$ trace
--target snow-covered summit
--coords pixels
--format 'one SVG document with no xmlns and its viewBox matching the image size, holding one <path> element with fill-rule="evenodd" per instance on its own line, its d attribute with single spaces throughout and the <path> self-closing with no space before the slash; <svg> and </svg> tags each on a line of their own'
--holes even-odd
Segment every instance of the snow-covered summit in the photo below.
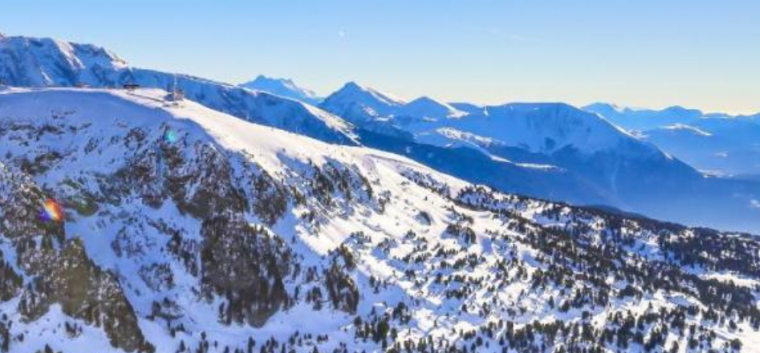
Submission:
<svg viewBox="0 0 760 353">
<path fill-rule="evenodd" d="M 112 72 L 126 67 L 126 62 L 114 54 L 100 47 L 87 44 L 76 44 L 48 38 L 15 37 L 0 37 L 0 79 L 7 84 L 21 86 L 50 86 L 79 85 L 94 85 L 100 82 Z"/>
<path fill-rule="evenodd" d="M 364 122 L 381 120 L 403 125 L 418 120 L 434 120 L 460 117 L 466 114 L 449 104 L 441 102 L 427 96 L 423 96 L 411 101 L 407 101 L 390 94 L 360 85 L 354 82 L 349 82 L 339 90 L 327 97 L 320 106 L 324 109 L 360 124 Z"/>
<path fill-rule="evenodd" d="M 422 121 L 408 127 L 420 135 L 444 127 L 448 127 L 486 138 L 493 143 L 521 148 L 538 153 L 553 153 L 569 147 L 587 155 L 605 151 L 611 151 L 625 155 L 631 153 L 630 146 L 636 146 L 637 151 L 651 150 L 652 154 L 656 152 L 656 148 L 647 145 L 626 132 L 593 114 L 585 112 L 564 103 L 513 103 L 500 106 L 486 106 L 482 112 L 464 115 L 457 119 L 447 119 L 432 121 Z"/>
<path fill-rule="evenodd" d="M 531 151 L 551 152 L 567 147 L 571 147 L 589 154 L 605 150 L 614 150 L 624 146 L 629 143 L 637 143 L 634 138 L 622 130 L 592 114 L 586 113 L 572 106 L 561 103 L 516 103 L 493 107 L 488 107 L 485 114 L 469 118 L 472 121 L 462 122 L 473 132 L 497 138 L 508 144 L 528 146 Z"/>
<path fill-rule="evenodd" d="M 313 91 L 300 87 L 292 79 L 272 78 L 263 75 L 259 75 L 252 81 L 241 84 L 240 86 L 245 88 L 267 92 L 272 94 L 305 102 L 316 106 L 323 100 Z"/>
<path fill-rule="evenodd" d="M 13 86 L 26 87 L 42 87 L 55 86 L 78 87 L 83 86 L 117 88 L 128 85 L 161 89 L 170 91 L 176 88 L 183 91 L 185 96 L 208 107 L 254 122 L 294 132 L 333 143 L 358 144 L 352 126 L 336 116 L 305 103 L 262 92 L 252 91 L 241 87 L 192 76 L 131 67 L 123 60 L 104 49 L 90 45 L 70 43 L 52 39 L 41 39 L 22 37 L 8 37 L 0 41 L 0 82 Z"/>
<path fill-rule="evenodd" d="M 373 88 L 361 85 L 352 81 L 345 84 L 341 89 L 336 92 L 340 96 L 345 96 L 348 98 L 358 99 L 365 103 L 378 103 L 390 106 L 398 106 L 406 104 L 406 101 L 392 94 L 386 92 L 382 92 Z"/>
<path fill-rule="evenodd" d="M 424 119 L 434 119 L 457 118 L 467 114 L 446 103 L 440 102 L 427 96 L 423 96 L 412 101 L 406 104 L 399 110 L 399 114 Z"/>
<path fill-rule="evenodd" d="M 389 94 L 378 91 L 374 89 L 362 86 L 354 82 L 348 82 L 340 89 L 329 96 L 320 104 L 321 108 L 352 121 L 359 122 L 364 122 L 373 120 L 379 118 L 386 118 L 394 115 L 406 102 L 401 99 Z"/>
</svg>

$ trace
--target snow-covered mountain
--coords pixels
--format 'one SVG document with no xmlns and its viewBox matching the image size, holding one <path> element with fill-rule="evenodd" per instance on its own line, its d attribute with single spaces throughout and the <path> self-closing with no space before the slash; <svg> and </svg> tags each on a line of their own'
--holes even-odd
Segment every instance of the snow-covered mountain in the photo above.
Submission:
<svg viewBox="0 0 760 353">
<path fill-rule="evenodd" d="M 622 154 L 634 153 L 626 145 L 641 144 L 636 139 L 605 121 L 568 105 L 559 103 L 516 103 L 507 105 L 485 107 L 481 114 L 471 114 L 455 119 L 442 119 L 422 121 L 409 124 L 407 128 L 419 134 L 431 134 L 440 129 L 454 129 L 482 137 L 489 143 L 521 148 L 530 152 L 551 154 L 566 148 L 572 148 L 584 154 L 591 154 L 604 151 L 618 151 Z M 654 146 L 646 146 L 650 155 L 659 153 Z"/>
<path fill-rule="evenodd" d="M 706 114 L 698 110 L 679 107 L 673 107 L 661 110 L 633 109 L 602 103 L 585 106 L 585 110 L 599 114 L 606 119 L 623 128 L 632 131 L 644 139 L 653 143 L 668 153 L 707 173 L 721 175 L 760 175 L 760 124 L 751 116 L 738 116 L 721 113 Z"/>
<path fill-rule="evenodd" d="M 132 85 L 169 90 L 181 89 L 186 97 L 214 109 L 258 123 L 298 133 L 330 142 L 349 144 L 357 143 L 351 126 L 341 119 L 302 102 L 196 77 L 130 67 L 121 59 L 106 50 L 90 45 L 75 44 L 51 39 L 23 37 L 0 37 L 0 82 L 7 85 L 23 87 L 79 86 L 120 88 L 125 85 Z"/>
<path fill-rule="evenodd" d="M 465 113 L 458 110 L 449 104 L 440 102 L 428 97 L 420 97 L 404 105 L 397 114 L 402 117 L 404 116 L 413 117 L 424 120 L 433 119 L 456 118 L 464 115 Z"/>
<path fill-rule="evenodd" d="M 71 43 L 47 38 L 37 39 L 18 37 L 0 37 L 0 80 L 5 84 L 24 86 L 65 86 L 75 84 L 84 84 L 102 81 L 113 72 L 127 67 L 126 62 L 107 50 L 92 45 Z"/>
<path fill-rule="evenodd" d="M 581 204 L 606 205 L 669 220 L 728 229 L 755 230 L 757 225 L 754 203 L 758 198 L 758 185 L 705 178 L 688 166 L 605 122 L 594 114 L 585 114 L 563 104 L 515 105 L 484 107 L 461 104 L 451 105 L 424 98 L 410 102 L 352 83 L 327 98 L 321 106 L 332 113 L 299 101 L 199 78 L 130 67 L 108 51 L 94 47 L 44 39 L 7 36 L 1 40 L 0 80 L 15 86 L 79 86 L 120 88 L 126 84 L 170 90 L 180 88 L 188 99 L 239 118 L 333 143 L 368 146 L 404 155 L 460 178 L 493 186 L 502 191 Z M 674 208 L 669 202 L 675 198 L 684 204 Z M 715 205 L 720 205 L 721 212 L 713 212 Z"/>
<path fill-rule="evenodd" d="M 404 106 L 406 102 L 392 95 L 380 92 L 371 88 L 365 87 L 353 82 L 349 82 L 340 89 L 329 96 L 320 104 L 320 108 L 332 112 L 353 122 L 360 123 L 365 123 L 371 120 L 380 119 L 395 115 L 397 111 Z"/>
<path fill-rule="evenodd" d="M 381 92 L 371 88 L 360 85 L 354 82 L 350 82 L 326 98 L 320 107 L 356 123 L 364 123 L 375 120 L 384 120 L 392 118 L 399 120 L 433 120 L 458 117 L 466 114 L 446 103 L 440 102 L 428 97 L 421 97 L 408 102 L 391 94 Z"/>
<path fill-rule="evenodd" d="M 656 144 L 669 153 L 685 161 L 699 169 L 712 174 L 741 176 L 760 175 L 760 125 L 748 119 L 740 118 L 702 118 L 688 126 L 682 124 L 663 127 L 642 132 L 643 138 Z"/>
<path fill-rule="evenodd" d="M 348 83 L 343 88 L 326 98 L 321 107 L 358 124 L 368 120 L 386 120 L 416 135 L 420 141 L 440 144 L 444 141 L 454 140 L 459 136 L 478 136 L 483 143 L 500 144 L 521 148 L 538 153 L 552 153 L 569 147 L 588 153 L 617 149 L 622 144 L 637 144 L 636 139 L 602 119 L 562 103 L 514 104 L 481 107 L 471 106 L 464 107 L 466 111 L 460 110 L 449 104 L 441 103 L 427 97 L 422 97 L 408 103 L 400 99 L 354 83 Z M 652 153 L 657 153 L 656 148 L 648 146 Z M 454 130 L 462 133 L 451 134 Z"/>
<path fill-rule="evenodd" d="M 60 52 L 56 57 L 76 58 L 75 53 L 65 50 L 70 45 L 64 42 L 34 38 L 10 37 L 1 44 L 16 49 L 6 50 L 7 58 L 0 64 L 8 68 L 0 74 L 6 83 L 18 85 L 28 82 L 25 77 L 48 77 L 33 84 L 38 87 L 52 85 L 69 86 L 120 87 L 124 84 L 137 84 L 141 86 L 171 89 L 177 86 L 182 88 L 187 98 L 243 119 L 265 125 L 276 127 L 329 142 L 356 144 L 358 135 L 353 126 L 336 116 L 309 105 L 265 93 L 232 86 L 190 76 L 172 74 L 128 67 L 124 61 L 105 51 L 101 62 L 118 61 L 119 65 L 102 70 L 99 65 L 91 69 L 82 65 L 70 65 L 69 60 L 43 60 L 52 50 L 21 55 L 15 53 L 27 46 L 37 46 L 33 43 L 53 41 L 59 44 Z M 362 124 L 361 135 L 376 147 L 413 156 L 440 169 L 477 181 L 525 194 L 570 201 L 603 204 L 608 199 L 592 186 L 558 169 L 549 170 L 526 167 L 461 150 L 452 150 L 410 143 L 413 135 L 384 121 L 373 121 Z M 378 99 L 386 104 L 401 104 L 399 100 L 377 93 Z M 430 101 L 422 99 L 410 106 L 430 106 Z M 498 179 L 473 171 L 478 170 L 489 171 Z M 349 84 L 346 91 L 363 89 L 354 84 Z M 18 72 L 13 70 L 20 66 L 28 67 L 28 71 Z M 22 64 L 16 63 L 14 58 L 24 56 Z M 66 66 L 65 75 L 54 70 Z M 87 74 L 88 70 L 99 74 L 95 75 Z M 20 42 L 25 45 L 12 44 Z"/>
<path fill-rule="evenodd" d="M 290 79 L 272 78 L 260 75 L 252 81 L 241 84 L 240 86 L 246 88 L 270 93 L 276 95 L 302 101 L 315 106 L 319 104 L 322 100 L 315 92 L 298 86 L 294 81 Z"/>
<path fill-rule="evenodd" d="M 629 108 L 607 103 L 596 103 L 583 107 L 582 109 L 590 112 L 599 114 L 614 124 L 630 131 L 640 131 L 653 129 L 678 124 L 690 124 L 701 118 L 705 115 L 702 111 L 694 109 L 690 109 L 678 106 L 673 106 L 660 110 Z"/>
<path fill-rule="evenodd" d="M 696 228 L 498 193 L 445 175 L 400 156 L 366 148 L 334 145 L 245 121 L 189 101 L 175 102 L 162 90 L 62 89 L 4 89 L 0 91 L 0 340 L 0 351 L 17 352 L 53 351 L 74 352 L 536 352 L 751 351 L 760 344 L 760 240 L 755 236 Z"/>
<path fill-rule="evenodd" d="M 566 200 L 582 204 L 601 204 L 674 221 L 734 229 L 759 229 L 749 220 L 757 216 L 751 201 L 758 198 L 759 185 L 749 186 L 744 183 L 706 178 L 698 171 L 650 143 L 623 130 L 597 114 L 584 111 L 563 103 L 520 103 L 492 106 L 423 104 L 432 109 L 420 109 L 412 116 L 401 113 L 407 105 L 403 100 L 379 99 L 388 95 L 354 84 L 349 85 L 327 98 L 321 107 L 352 122 L 361 128 L 369 122 L 385 124 L 412 134 L 417 145 L 459 150 L 469 148 L 487 156 L 489 161 L 464 165 L 454 156 L 446 158 L 446 162 L 438 162 L 424 154 L 392 150 L 391 144 L 410 144 L 399 141 L 375 144 L 373 139 L 362 138 L 365 145 L 400 153 L 450 174 L 475 182 L 492 185 L 503 191 L 522 193 L 531 196 L 555 198 L 560 194 Z M 561 170 L 566 181 L 562 185 L 572 190 L 581 190 L 588 198 L 571 193 L 535 193 L 518 180 L 527 179 L 510 177 L 516 173 L 479 173 L 483 166 L 492 163 L 510 163 L 517 166 L 545 171 L 541 176 L 557 186 L 557 174 L 552 171 Z M 716 204 L 733 211 L 727 212 L 714 212 Z M 739 222 L 750 228 L 735 228 Z M 679 205 L 672 204 L 670 200 L 679 200 Z M 440 107 L 454 108 L 456 113 Z"/>
</svg>

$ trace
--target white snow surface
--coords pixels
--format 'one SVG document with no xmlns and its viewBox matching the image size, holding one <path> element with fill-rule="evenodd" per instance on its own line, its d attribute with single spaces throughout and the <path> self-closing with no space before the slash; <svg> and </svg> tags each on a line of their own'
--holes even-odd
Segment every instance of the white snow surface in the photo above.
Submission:
<svg viewBox="0 0 760 353">
<path fill-rule="evenodd" d="M 378 198 L 385 200 L 383 208 L 371 202 L 342 199 L 340 207 L 320 211 L 320 227 L 312 227 L 299 217 L 311 208 L 319 207 L 311 199 L 304 205 L 291 205 L 285 216 L 269 229 L 289 242 L 305 266 L 322 264 L 324 255 L 346 243 L 359 260 L 357 272 L 352 275 L 362 296 L 356 315 L 366 317 L 373 311 L 391 311 L 400 301 L 409 305 L 411 317 L 407 330 L 399 331 L 400 338 L 462 341 L 464 332 L 507 318 L 521 326 L 534 321 L 549 322 L 556 319 L 581 322 L 582 312 L 575 309 L 562 313 L 545 305 L 550 296 L 559 302 L 562 295 L 551 286 L 536 292 L 513 268 L 509 274 L 499 274 L 496 269 L 501 261 L 521 263 L 529 274 L 547 267 L 537 250 L 517 240 L 525 235 L 505 229 L 505 221 L 492 212 L 474 210 L 457 204 L 422 184 L 446 186 L 452 195 L 470 185 L 396 155 L 365 148 L 332 145 L 281 130 L 251 123 L 188 101 L 167 103 L 165 90 L 140 89 L 133 92 L 111 89 L 13 89 L 0 91 L 0 123 L 30 124 L 37 126 L 62 124 L 81 127 L 80 131 L 46 135 L 42 139 L 0 144 L 0 155 L 14 157 L 30 155 L 48 149 L 65 152 L 64 162 L 35 178 L 35 182 L 55 191 L 66 179 L 113 172 L 131 151 L 121 143 L 108 143 L 124 137 L 131 129 L 140 128 L 150 132 L 148 139 L 161 137 L 162 131 L 172 131 L 189 146 L 196 141 L 209 142 L 238 159 L 254 162 L 283 184 L 298 190 L 306 187 L 305 175 L 309 162 L 321 166 L 332 163 L 354 169 L 367 178 Z M 316 344 L 322 352 L 338 348 L 338 342 L 348 342 L 351 351 L 382 351 L 377 342 L 356 340 L 352 333 L 354 316 L 328 307 L 318 311 L 303 302 L 274 315 L 262 329 L 239 324 L 225 325 L 217 318 L 218 299 L 209 303 L 193 293 L 199 282 L 166 254 L 158 240 L 162 236 L 149 226 L 129 231 L 144 248 L 142 256 L 117 257 L 111 245 L 124 220 L 113 215 L 132 215 L 144 221 L 162 220 L 182 230 L 189 237 L 199 238 L 200 221 L 179 212 L 171 201 L 154 210 L 137 200 L 118 206 L 109 206 L 89 218 L 67 211 L 66 232 L 84 240 L 88 254 L 98 266 L 120 272 L 120 281 L 139 318 L 140 327 L 159 352 L 175 352 L 181 340 L 191 346 L 199 341 L 199 332 L 205 332 L 222 346 L 244 347 L 248 337 L 255 336 L 260 343 L 272 336 L 284 342 L 294 331 L 329 335 L 330 340 Z M 617 143 L 617 138 L 591 131 L 577 135 L 560 126 L 587 123 L 559 110 L 547 124 L 534 119 L 536 110 L 546 109 L 529 105 L 502 108 L 518 111 L 513 130 L 502 131 L 498 122 L 488 120 L 500 141 L 526 142 L 524 134 L 550 131 L 558 140 L 570 143 L 583 137 L 599 148 Z M 73 339 L 52 330 L 68 319 L 55 307 L 43 319 L 28 323 L 19 320 L 12 301 L 2 304 L 0 309 L 17 319 L 11 334 L 39 338 L 56 349 L 98 352 L 109 349 L 107 340 L 96 327 L 85 326 L 85 335 Z M 590 308 L 591 322 L 602 325 L 610 313 L 629 310 L 644 313 L 650 303 L 655 309 L 697 302 L 689 293 L 659 293 L 637 299 L 613 299 L 614 306 Z M 514 279 L 496 292 L 480 285 L 462 299 L 451 298 L 432 278 L 444 261 L 465 261 L 469 255 L 478 259 L 466 268 L 446 268 L 445 273 L 461 276 L 463 282 L 480 281 L 486 283 L 508 276 Z M 153 301 L 166 297 L 174 299 L 184 309 L 182 321 L 190 332 L 171 337 L 162 322 L 147 319 Z M 142 265 L 170 261 L 177 286 L 162 292 L 153 291 L 138 276 Z M 561 226 L 564 218 L 547 219 L 540 212 L 553 204 L 540 201 L 518 202 L 505 197 L 503 207 L 539 224 Z M 742 322 L 741 333 L 719 326 L 718 343 L 739 337 L 747 345 L 757 344 L 758 333 Z M 469 223 L 476 235 L 476 243 L 469 246 L 447 232 L 447 225 L 459 222 Z M 661 256 L 644 235 L 635 246 L 643 257 Z M 16 353 L 41 349 L 38 339 L 12 343 Z M 446 258 L 427 257 L 436 252 L 422 249 L 453 250 L 455 255 Z M 85 153 L 83 140 L 97 140 L 98 152 Z M 415 276 L 410 276 L 402 257 L 421 258 L 413 264 Z M 387 283 L 377 293 L 369 283 L 370 276 Z M 496 341 L 478 351 L 502 351 Z M 491 235 L 504 231 L 512 240 L 497 239 Z M 588 221 L 601 232 L 604 220 Z M 369 243 L 358 241 L 352 234 L 363 233 Z M 530 141 L 538 148 L 543 141 Z M 490 116 L 496 118 L 500 111 L 494 110 Z M 430 221 L 420 221 L 423 212 Z"/>
</svg>

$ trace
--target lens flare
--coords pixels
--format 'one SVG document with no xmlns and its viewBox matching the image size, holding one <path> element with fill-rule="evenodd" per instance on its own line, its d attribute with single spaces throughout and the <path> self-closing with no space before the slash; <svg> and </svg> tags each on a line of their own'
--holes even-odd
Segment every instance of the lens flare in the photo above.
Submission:
<svg viewBox="0 0 760 353">
<path fill-rule="evenodd" d="M 64 214 L 63 209 L 54 199 L 48 198 L 44 203 L 40 216 L 44 221 L 57 222 L 61 222 L 64 218 Z"/>
<path fill-rule="evenodd" d="M 170 143 L 170 144 L 176 142 L 178 138 L 176 132 L 172 130 L 167 130 L 164 135 L 164 138 L 165 142 Z"/>
</svg>

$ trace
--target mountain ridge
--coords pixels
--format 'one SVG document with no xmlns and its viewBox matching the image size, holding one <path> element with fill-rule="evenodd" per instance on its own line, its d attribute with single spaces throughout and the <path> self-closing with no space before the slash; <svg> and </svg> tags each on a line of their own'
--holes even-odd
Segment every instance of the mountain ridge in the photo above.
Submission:
<svg viewBox="0 0 760 353">
<path fill-rule="evenodd" d="M 612 112 L 614 105 L 598 104 L 583 108 L 595 112 L 626 129 L 634 131 L 644 139 L 654 143 L 670 154 L 685 161 L 705 173 L 726 176 L 760 174 L 760 125 L 752 116 L 717 113 L 706 114 L 698 110 L 676 107 L 657 110 L 618 108 Z M 700 132 L 695 136 L 693 132 Z"/>
<path fill-rule="evenodd" d="M 685 223 L 729 229 L 757 230 L 754 203 L 758 189 L 747 180 L 708 178 L 670 155 L 659 152 L 644 141 L 634 139 L 606 124 L 602 118 L 560 105 L 545 106 L 541 116 L 529 110 L 540 107 L 527 105 L 521 111 L 502 107 L 469 108 L 470 114 L 442 117 L 437 113 L 412 116 L 397 113 L 404 101 L 381 93 L 364 95 L 372 102 L 379 96 L 383 107 L 389 107 L 391 115 L 381 115 L 375 107 L 352 103 L 350 97 L 343 102 L 348 109 L 331 113 L 303 102 L 191 76 L 130 67 L 101 49 L 91 51 L 97 60 L 68 60 L 66 55 L 73 46 L 59 45 L 55 41 L 16 37 L 1 41 L 4 55 L 21 51 L 28 46 L 40 47 L 44 50 L 22 52 L 29 58 L 18 63 L 11 58 L 0 62 L 0 78 L 11 84 L 22 84 L 45 73 L 51 73 L 47 81 L 38 81 L 38 87 L 49 84 L 124 89 L 125 85 L 183 91 L 186 98 L 239 118 L 336 144 L 365 145 L 399 153 L 429 164 L 456 176 L 499 187 L 503 191 L 547 198 L 562 197 L 577 204 L 604 204 L 634 212 Z M 8 48 L 9 40 L 25 43 L 21 48 Z M 682 202 L 678 207 L 665 207 L 670 199 Z M 349 90 L 368 90 L 356 84 L 347 84 Z M 477 169 L 494 171 L 489 175 L 479 175 Z M 481 156 L 460 149 L 469 148 Z M 114 67 L 98 64 L 99 59 Z M 369 133 L 386 135 L 379 139 Z M 442 103 L 432 107 L 447 109 Z M 34 69 L 16 70 L 16 66 Z M 717 206 L 721 212 L 711 212 Z M 371 143 L 361 139 L 366 136 Z"/>
<path fill-rule="evenodd" d="M 214 109 L 226 112 L 244 119 L 250 119 L 256 122 L 337 143 L 357 144 L 352 127 L 341 119 L 300 102 L 261 92 L 255 92 L 239 87 L 193 76 L 130 67 L 121 59 L 104 49 L 91 45 L 80 45 L 46 38 L 8 37 L 0 40 L 0 54 L 4 55 L 0 63 L 0 80 L 12 86 L 33 86 L 37 87 L 58 86 L 74 87 L 79 86 L 121 88 L 127 84 L 168 90 L 180 89 L 188 99 L 197 101 Z M 85 49 L 87 61 L 78 60 L 75 51 L 80 47 Z"/>
<path fill-rule="evenodd" d="M 634 135 L 597 114 L 579 109 L 563 103 L 513 103 L 495 106 L 459 106 L 470 112 L 454 117 L 432 117 L 436 114 L 422 114 L 412 117 L 401 114 L 401 104 L 392 105 L 365 99 L 354 102 L 341 93 L 340 104 L 325 104 L 321 107 L 340 116 L 361 128 L 369 122 L 387 125 L 412 134 L 417 145 L 428 145 L 444 148 L 471 148 L 496 161 L 503 161 L 520 166 L 545 166 L 544 170 L 563 170 L 574 176 L 571 180 L 580 180 L 573 188 L 589 191 L 589 195 L 605 195 L 606 199 L 601 203 L 632 212 L 693 224 L 711 225 L 719 227 L 735 227 L 738 221 L 753 229 L 746 220 L 753 218 L 752 200 L 757 197 L 750 187 L 741 182 L 706 178 L 701 172 L 660 149 L 656 145 L 639 135 Z M 468 173 L 467 167 L 456 169 L 457 161 L 453 159 L 444 165 L 429 157 L 393 148 L 386 143 L 373 145 L 374 139 L 365 140 L 365 144 L 377 148 L 393 150 L 451 174 L 474 182 L 500 186 L 500 190 L 526 194 L 537 197 L 551 197 L 549 192 L 543 195 L 529 193 L 526 185 L 521 189 L 505 184 L 509 177 L 493 175 L 490 182 Z M 676 207 L 666 208 L 659 205 L 673 199 L 690 201 Z M 719 214 L 711 212 L 716 202 L 735 211 Z M 575 197 L 571 200 L 582 204 L 596 204 L 600 201 Z M 478 162 L 482 166 L 492 162 Z M 743 195 L 741 201 L 734 195 Z M 351 89 L 362 89 L 357 85 Z M 329 96 L 325 102 L 332 102 Z"/>
<path fill-rule="evenodd" d="M 122 90 L 65 88 L 7 89 L 0 94 L 0 147 L 0 284 L 0 345 L 15 351 L 139 352 L 356 351 L 469 352 L 532 351 L 536 352 L 668 349 L 687 346 L 733 352 L 754 347 L 760 327 L 757 287 L 760 283 L 760 240 L 750 235 L 688 227 L 496 192 L 440 173 L 404 157 L 367 148 L 335 145 L 239 119 L 193 102 L 168 100 L 166 91 L 151 89 Z M 53 217 L 40 217 L 40 208 Z"/>
</svg>

